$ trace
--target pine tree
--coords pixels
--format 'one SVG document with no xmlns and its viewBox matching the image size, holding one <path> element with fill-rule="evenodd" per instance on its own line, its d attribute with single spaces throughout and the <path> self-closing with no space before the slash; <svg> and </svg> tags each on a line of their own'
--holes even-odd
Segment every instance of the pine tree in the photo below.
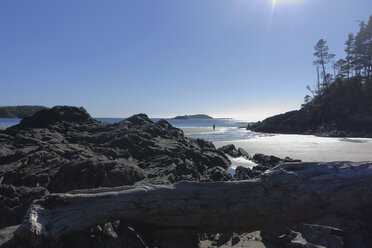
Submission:
<svg viewBox="0 0 372 248">
<path fill-rule="evenodd" d="M 346 62 L 344 66 L 344 70 L 345 70 L 347 74 L 347 78 L 350 78 L 350 74 L 352 67 L 352 59 L 353 61 L 352 51 L 354 43 L 354 35 L 351 33 L 350 33 L 346 42 L 345 43 L 346 47 L 344 51 L 346 52 L 346 56 L 345 60 Z"/>
<path fill-rule="evenodd" d="M 372 46 L 372 16 L 370 16 L 369 20 L 367 25 L 363 20 L 359 23 L 360 29 L 355 38 L 353 47 L 352 52 L 353 57 L 352 64 L 356 74 L 362 76 L 366 79 L 372 76 Z"/>
<path fill-rule="evenodd" d="M 334 63 L 335 77 L 336 78 L 338 77 L 343 78 L 348 75 L 347 65 L 347 61 L 343 59 L 340 59 Z"/>
<path fill-rule="evenodd" d="M 366 63 L 367 61 L 366 68 L 366 77 L 368 78 L 372 78 L 372 14 L 370 17 L 367 25 L 365 31 L 366 41 L 365 39 L 366 45 Z"/>
<path fill-rule="evenodd" d="M 326 46 L 326 41 L 322 39 L 320 39 L 314 47 L 315 51 L 314 56 L 317 58 L 313 63 L 320 66 L 322 70 L 323 85 L 327 88 L 330 82 L 330 77 L 326 70 L 326 65 L 333 59 L 335 55 L 328 52 L 329 49 L 327 45 Z"/>
</svg>

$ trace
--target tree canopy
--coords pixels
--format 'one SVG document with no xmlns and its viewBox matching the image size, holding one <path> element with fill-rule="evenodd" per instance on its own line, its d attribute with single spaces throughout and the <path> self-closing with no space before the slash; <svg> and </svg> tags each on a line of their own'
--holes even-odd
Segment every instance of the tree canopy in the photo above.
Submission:
<svg viewBox="0 0 372 248">
<path fill-rule="evenodd" d="M 47 108 L 43 106 L 36 106 L 38 105 L 33 106 L 27 105 L 23 105 L 21 106 L 4 106 L 0 107 L 0 118 L 24 118 L 32 115 L 38 111 L 42 109 L 43 109 Z"/>
<path fill-rule="evenodd" d="M 317 74 L 317 84 L 313 87 L 307 86 L 307 88 L 311 93 L 312 96 L 308 95 L 305 96 L 305 104 L 310 104 L 312 100 L 316 101 L 324 95 L 333 84 L 340 84 L 340 79 L 351 78 L 356 78 L 360 83 L 361 90 L 368 92 L 369 90 L 372 79 L 372 15 L 371 15 L 368 22 L 361 21 L 359 24 L 359 30 L 357 34 L 349 33 L 348 37 L 345 43 L 345 50 L 346 56 L 336 61 L 334 61 L 335 54 L 329 53 L 329 48 L 326 41 L 322 39 L 319 40 L 314 47 L 315 51 L 314 53 L 315 59 L 312 63 L 316 66 Z M 355 82 L 355 80 L 348 80 L 344 82 Z"/>
</svg>

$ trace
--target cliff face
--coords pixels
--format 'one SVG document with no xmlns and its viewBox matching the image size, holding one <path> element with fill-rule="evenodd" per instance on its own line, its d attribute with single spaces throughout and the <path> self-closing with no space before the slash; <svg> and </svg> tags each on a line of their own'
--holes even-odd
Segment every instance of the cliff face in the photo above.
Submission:
<svg viewBox="0 0 372 248">
<path fill-rule="evenodd" d="M 358 78 L 338 80 L 327 89 L 320 95 L 316 96 L 312 101 L 305 105 L 299 110 L 289 112 L 271 117 L 257 123 L 253 124 L 249 127 L 252 131 L 275 133 L 313 134 L 329 136 L 372 137 L 372 82 L 363 82 Z"/>
</svg>

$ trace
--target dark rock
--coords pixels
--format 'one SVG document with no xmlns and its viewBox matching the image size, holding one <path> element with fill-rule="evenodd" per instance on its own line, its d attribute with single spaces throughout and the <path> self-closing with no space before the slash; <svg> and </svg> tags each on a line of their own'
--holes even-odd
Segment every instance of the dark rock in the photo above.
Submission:
<svg viewBox="0 0 372 248">
<path fill-rule="evenodd" d="M 34 116 L 26 118 L 18 125 L 0 132 L 0 227 L 19 224 L 31 202 L 48 194 L 48 190 L 52 192 L 65 192 L 77 189 L 82 189 L 102 187 L 112 187 L 124 185 L 168 184 L 183 180 L 195 181 L 230 180 L 229 176 L 223 171 L 230 166 L 230 162 L 223 152 L 217 151 L 212 143 L 200 139 L 196 140 L 184 137 L 182 130 L 173 127 L 165 120 L 154 123 L 144 114 L 135 115 L 123 121 L 114 124 L 102 123 L 95 120 L 82 108 L 63 106 L 37 112 Z M 129 226 L 119 227 L 112 222 L 92 227 L 88 230 L 72 235 L 56 244 L 49 245 L 58 247 L 147 247 L 142 240 L 142 235 Z M 7 247 L 22 247 L 22 244 L 18 244 L 11 241 Z M 61 204 L 53 201 L 49 204 Z M 166 243 L 171 242 L 168 236 Z M 194 238 L 192 244 L 196 244 Z"/>
<path fill-rule="evenodd" d="M 233 233 L 232 237 L 231 238 L 231 245 L 233 246 L 239 243 L 240 242 L 240 238 L 238 234 L 237 233 Z"/>
<path fill-rule="evenodd" d="M 241 180 L 247 180 L 252 178 L 251 175 L 251 171 L 253 171 L 249 168 L 244 167 L 240 166 L 238 166 L 235 170 L 234 179 Z"/>
<path fill-rule="evenodd" d="M 260 171 L 260 172 L 264 172 L 270 169 L 270 166 L 260 165 L 258 165 L 254 167 L 253 170 Z"/>
<path fill-rule="evenodd" d="M 313 244 L 331 248 L 340 248 L 344 247 L 343 237 L 344 235 L 343 231 L 341 229 L 335 228 L 328 226 L 323 226 L 312 224 L 303 224 L 296 227 L 295 231 L 300 232 L 303 238 L 308 242 Z"/>
<path fill-rule="evenodd" d="M 208 177 L 214 181 L 220 181 L 224 178 L 224 174 L 226 174 L 224 169 L 221 167 L 214 167 L 209 169 L 205 172 L 210 176 Z"/>
<path fill-rule="evenodd" d="M 221 246 L 225 244 L 231 239 L 232 235 L 232 233 L 219 233 L 217 234 L 216 234 L 212 243 L 212 245 L 217 246 L 217 247 Z"/>
<path fill-rule="evenodd" d="M 250 155 L 247 153 L 249 152 L 247 152 L 243 149 L 242 148 L 238 148 L 238 152 L 239 156 L 245 157 L 246 159 L 250 159 Z"/>
<path fill-rule="evenodd" d="M 128 185 L 144 180 L 150 183 L 176 181 L 181 179 L 196 180 L 209 168 L 219 166 L 226 169 L 231 163 L 224 154 L 216 150 L 212 143 L 200 139 L 196 140 L 183 137 L 183 131 L 173 127 L 165 120 L 154 123 L 144 114 L 135 115 L 123 121 L 112 124 L 96 122 L 83 108 L 62 106 L 42 111 L 26 119 L 17 126 L 6 130 L 0 137 L 0 160 L 3 165 L 0 175 L 4 184 L 10 184 L 18 186 L 25 185 L 33 187 L 39 185 L 47 188 L 55 192 L 63 192 L 81 188 Z"/>
<path fill-rule="evenodd" d="M 222 152 L 230 156 L 235 158 L 240 157 L 244 157 L 248 159 L 250 158 L 250 156 L 244 149 L 240 148 L 236 149 L 234 145 L 232 144 L 227 145 L 223 146 L 219 148 L 218 147 L 218 151 Z"/>
<path fill-rule="evenodd" d="M 261 235 L 263 243 L 269 245 L 267 246 L 280 247 L 301 248 L 313 248 L 320 247 L 315 245 L 308 243 L 304 240 L 302 238 L 301 234 L 292 230 L 288 228 L 287 228 L 283 230 L 269 231 L 261 231 Z"/>
<path fill-rule="evenodd" d="M 301 160 L 297 159 L 293 159 L 289 157 L 285 157 L 282 161 L 283 163 L 292 162 L 303 162 Z"/>
<path fill-rule="evenodd" d="M 244 167 L 240 166 L 238 166 L 235 171 L 234 178 L 236 180 L 246 180 L 259 177 L 262 175 L 261 171 Z"/>
<path fill-rule="evenodd" d="M 88 113 L 84 108 L 80 108 L 68 106 L 57 106 L 50 109 L 43 109 L 37 112 L 33 115 L 29 117 L 23 118 L 18 125 L 11 127 L 12 128 L 20 129 L 27 128 L 44 128 L 56 123 L 66 122 L 71 123 L 96 123 L 97 121 L 91 117 Z"/>
<path fill-rule="evenodd" d="M 143 125 L 148 124 L 153 122 L 148 118 L 149 117 L 145 114 L 136 114 L 138 115 L 134 115 L 124 120 L 126 122 L 130 122 L 132 124 L 139 125 Z"/>
<path fill-rule="evenodd" d="M 275 166 L 282 162 L 283 161 L 279 158 L 275 156 L 269 156 L 262 154 L 255 154 L 252 159 L 255 163 L 261 164 L 265 164 L 271 166 Z"/>
<path fill-rule="evenodd" d="M 233 144 L 228 144 L 230 145 L 221 146 L 223 147 L 218 148 L 218 150 L 224 152 L 226 154 L 230 155 L 232 157 L 238 157 L 238 152 Z"/>
<path fill-rule="evenodd" d="M 29 206 L 33 200 L 41 198 L 50 193 L 45 188 L 39 187 L 17 187 L 10 185 L 6 185 L 2 184 L 0 187 L 0 228 L 15 225 L 21 223 L 22 220 Z"/>
<path fill-rule="evenodd" d="M 130 161 L 123 159 L 113 161 L 106 161 L 88 160 L 80 163 L 63 165 L 57 173 L 49 187 L 53 192 L 66 192 L 75 189 L 79 189 L 103 187 L 112 187 L 124 185 L 132 185 L 136 182 L 145 178 L 145 172 L 132 161 Z"/>
</svg>

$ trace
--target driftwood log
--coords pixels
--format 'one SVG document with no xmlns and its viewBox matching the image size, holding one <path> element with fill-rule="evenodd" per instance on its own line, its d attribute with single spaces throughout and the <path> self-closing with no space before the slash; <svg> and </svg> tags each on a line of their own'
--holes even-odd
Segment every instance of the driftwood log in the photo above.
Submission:
<svg viewBox="0 0 372 248">
<path fill-rule="evenodd" d="M 32 245 L 37 245 L 64 237 L 69 234 L 83 230 L 93 225 L 103 223 L 117 219 L 124 219 L 158 226 L 160 231 L 163 227 L 169 232 L 207 233 L 241 231 L 267 230 L 284 227 L 300 223 L 333 213 L 345 212 L 354 208 L 372 204 L 372 162 L 359 163 L 339 162 L 332 163 L 290 163 L 279 165 L 260 178 L 246 181 L 206 183 L 190 182 L 181 182 L 173 185 L 161 186 L 143 186 L 113 189 L 102 189 L 86 191 L 78 191 L 68 194 L 53 194 L 34 202 L 31 206 L 23 222 L 15 233 L 17 237 Z"/>
</svg>

